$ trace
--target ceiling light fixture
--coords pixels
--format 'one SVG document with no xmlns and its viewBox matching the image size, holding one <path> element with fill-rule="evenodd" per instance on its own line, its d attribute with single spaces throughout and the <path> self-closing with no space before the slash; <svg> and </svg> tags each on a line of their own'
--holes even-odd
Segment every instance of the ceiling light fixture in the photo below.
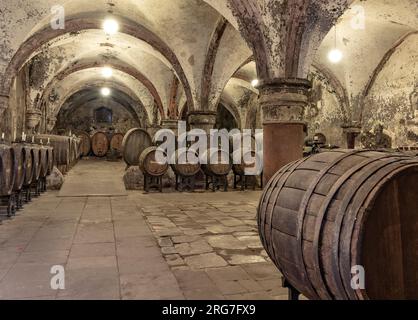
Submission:
<svg viewBox="0 0 418 320">
<path fill-rule="evenodd" d="M 251 84 L 255 89 L 259 84 L 259 80 L 258 79 L 254 79 L 255 80 L 252 80 Z"/>
<path fill-rule="evenodd" d="M 334 49 L 331 50 L 328 54 L 328 58 L 331 63 L 336 64 L 340 62 L 343 58 L 343 53 L 337 47 L 337 26 L 334 27 L 335 30 Z"/>
<path fill-rule="evenodd" d="M 108 67 L 104 67 L 102 70 L 102 73 L 103 77 L 108 78 L 112 77 L 113 73 L 113 72 L 112 68 Z"/>
<path fill-rule="evenodd" d="M 101 94 L 106 97 L 110 95 L 111 92 L 109 88 L 105 87 L 101 89 Z"/>
<path fill-rule="evenodd" d="M 103 24 L 103 29 L 107 35 L 112 35 L 116 34 L 119 30 L 119 25 L 117 21 L 113 19 L 106 19 Z"/>
</svg>

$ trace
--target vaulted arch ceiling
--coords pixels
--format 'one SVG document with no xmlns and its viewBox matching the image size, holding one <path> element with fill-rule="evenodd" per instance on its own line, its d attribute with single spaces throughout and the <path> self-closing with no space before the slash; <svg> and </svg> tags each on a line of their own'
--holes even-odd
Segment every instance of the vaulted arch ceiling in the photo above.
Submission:
<svg viewBox="0 0 418 320">
<path fill-rule="evenodd" d="M 30 1 L 20 1 L 19 5 L 14 3 L 8 3 L 6 9 L 0 14 L 4 16 L 3 43 L 4 50 L 0 63 L 0 69 L 5 75 L 1 90 L 2 94 L 7 94 L 12 80 L 19 68 L 39 51 L 42 46 L 54 47 L 68 35 L 75 37 L 79 34 L 85 35 L 85 30 L 100 30 L 104 18 L 110 16 L 116 18 L 120 24 L 120 34 L 129 35 L 148 43 L 159 56 L 168 61 L 168 66 L 176 73 L 182 84 L 191 110 L 195 107 L 200 109 L 200 101 L 203 71 L 207 62 L 208 45 L 222 13 L 226 14 L 226 20 L 234 22 L 230 10 L 220 1 L 217 5 L 209 4 L 202 0 L 197 1 L 193 0 L 143 0 L 139 1 L 129 0 L 100 0 L 94 1 L 74 0 L 64 2 L 66 18 L 64 30 L 53 30 L 50 25 L 52 15 L 50 9 L 54 5 L 53 1 L 41 0 L 36 2 Z M 235 37 L 241 41 L 241 48 L 249 52 L 246 46 L 235 29 L 231 27 Z M 221 68 L 228 64 L 217 61 L 217 68 Z M 218 87 L 213 90 L 211 84 L 210 91 L 220 95 Z M 233 53 L 239 51 L 236 47 L 226 52 Z M 229 79 L 222 79 L 223 83 Z"/>
<path fill-rule="evenodd" d="M 132 118 L 143 126 L 145 126 L 150 121 L 147 117 L 147 113 L 139 114 L 138 112 L 138 108 L 135 107 L 138 102 L 134 100 L 128 95 L 122 91 L 117 89 L 113 88 L 113 92 L 111 96 L 104 98 L 100 93 L 100 87 L 94 87 L 92 88 L 88 88 L 78 91 L 68 98 L 61 108 L 59 113 L 63 119 L 70 118 L 78 112 L 79 108 L 83 108 L 87 105 L 94 103 L 105 106 L 110 103 L 115 102 L 126 110 L 131 114 Z"/>
<path fill-rule="evenodd" d="M 357 0 L 353 4 L 353 10 L 347 10 L 337 23 L 337 48 L 343 52 L 343 60 L 337 64 L 331 64 L 327 57 L 328 53 L 335 45 L 335 34 L 334 29 L 327 35 L 320 47 L 315 59 L 317 63 L 326 67 L 346 89 L 352 112 L 362 107 L 362 100 L 377 73 L 382 62 L 389 53 L 397 49 L 405 39 L 418 32 L 417 5 L 416 0 L 400 0 L 396 1 L 382 0 L 371 0 L 361 1 Z M 359 8 L 364 12 L 364 29 L 353 28 L 352 22 Z"/>
<path fill-rule="evenodd" d="M 122 72 L 115 71 L 111 80 L 97 79 L 94 73 L 99 72 L 96 68 L 91 68 L 78 71 L 71 74 L 46 91 L 42 99 L 48 105 L 50 114 L 57 115 L 65 102 L 75 93 L 83 89 L 109 87 L 123 92 L 137 102 L 137 105 L 146 110 L 149 118 L 153 111 L 154 107 L 154 100 L 152 96 L 146 88 L 134 78 Z M 138 114 L 140 114 L 141 110 L 137 110 Z"/>
</svg>

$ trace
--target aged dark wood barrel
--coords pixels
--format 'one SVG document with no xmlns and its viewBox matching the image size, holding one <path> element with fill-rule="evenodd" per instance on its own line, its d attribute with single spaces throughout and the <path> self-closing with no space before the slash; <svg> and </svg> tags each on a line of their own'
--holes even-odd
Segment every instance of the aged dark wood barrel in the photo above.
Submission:
<svg viewBox="0 0 418 320">
<path fill-rule="evenodd" d="M 42 146 L 38 145 L 32 145 L 33 153 L 33 160 L 34 158 L 33 165 L 34 169 L 33 172 L 32 183 L 34 183 L 38 181 L 41 176 L 42 166 Z"/>
<path fill-rule="evenodd" d="M 127 132 L 122 142 L 123 156 L 124 160 L 128 166 L 137 166 L 139 163 L 139 158 L 145 149 L 152 146 L 152 139 L 150 135 L 145 130 L 138 128 L 134 128 Z"/>
<path fill-rule="evenodd" d="M 27 144 L 22 144 L 23 149 L 25 153 L 25 162 L 26 162 L 25 166 L 26 168 L 24 178 L 24 186 L 27 187 L 31 185 L 34 174 L 34 151 L 31 145 Z"/>
<path fill-rule="evenodd" d="M 46 178 L 48 174 L 49 168 L 49 151 L 47 147 L 45 146 L 40 146 L 41 155 L 40 162 L 40 177 L 42 178 Z"/>
<path fill-rule="evenodd" d="M 22 190 L 25 180 L 25 175 L 27 168 L 26 153 L 24 148 L 22 144 L 15 144 L 17 143 L 11 145 L 14 151 L 14 160 L 15 158 L 14 171 L 15 177 L 13 191 L 15 192 L 19 192 Z"/>
<path fill-rule="evenodd" d="M 237 158 L 241 157 L 241 164 L 233 164 L 232 171 L 233 169 L 234 174 L 239 175 L 245 175 L 254 176 L 262 174 L 257 169 L 257 164 L 261 169 L 262 165 L 262 159 L 257 154 L 255 151 L 246 151 L 243 155 L 242 150 L 238 150 L 233 153 L 233 157 L 237 155 Z M 252 160 L 250 162 L 246 161 L 246 156 L 250 158 L 247 158 Z"/>
<path fill-rule="evenodd" d="M 123 152 L 123 143 L 124 135 L 120 133 L 114 133 L 110 140 L 110 148 L 117 151 L 121 153 Z"/>
<path fill-rule="evenodd" d="M 68 167 L 70 163 L 70 159 L 71 141 L 70 137 L 66 136 L 50 135 L 43 134 L 41 135 L 35 135 L 35 142 L 44 144 L 45 145 L 49 142 L 50 146 L 54 147 L 54 154 L 55 164 L 58 166 L 64 166 Z"/>
<path fill-rule="evenodd" d="M 85 157 L 89 155 L 91 150 L 91 140 L 90 136 L 87 132 L 81 131 L 77 133 L 78 138 L 80 138 L 80 152 L 81 156 Z"/>
<path fill-rule="evenodd" d="M 264 247 L 276 265 L 291 285 L 310 299 L 418 299 L 418 257 L 416 253 L 418 238 L 418 158 L 406 156 L 402 154 L 362 150 L 337 150 L 322 153 L 291 163 L 280 170 L 269 182 L 260 201 L 258 212 L 259 230 Z M 365 273 L 365 289 L 352 287 L 351 282 L 353 278 L 352 267 L 363 266 Z"/>
<path fill-rule="evenodd" d="M 180 149 L 176 151 L 176 156 L 175 163 L 171 165 L 172 170 L 178 175 L 184 177 L 191 177 L 196 175 L 200 172 L 201 168 L 200 164 L 198 163 L 194 164 L 190 163 L 180 163 L 179 159 L 183 159 L 182 154 L 184 157 L 184 159 L 186 159 L 187 149 Z"/>
<path fill-rule="evenodd" d="M 55 159 L 54 152 L 54 148 L 51 146 L 43 146 L 47 149 L 48 155 L 48 168 L 47 175 L 50 175 L 52 173 L 54 166 Z"/>
<path fill-rule="evenodd" d="M 202 164 L 202 168 L 205 173 L 210 175 L 221 176 L 227 176 L 232 169 L 232 160 L 228 152 L 221 150 L 215 149 L 211 151 L 208 149 L 203 156 L 208 159 L 208 164 Z M 219 163 L 215 163 L 217 158 Z M 212 162 L 211 160 L 212 157 Z"/>
<path fill-rule="evenodd" d="M 151 176 L 155 177 L 159 177 L 164 175 L 168 170 L 169 166 L 168 163 L 164 164 L 161 164 L 156 161 L 156 153 L 157 147 L 150 147 L 144 150 L 139 158 L 139 168 L 140 168 L 142 172 L 146 173 Z"/>
<path fill-rule="evenodd" d="M 0 144 L 0 196 L 9 196 L 12 194 L 14 185 L 15 177 L 15 168 L 14 151 L 12 147 L 8 145 L 4 144 Z"/>
<path fill-rule="evenodd" d="M 109 149 L 109 141 L 105 133 L 101 132 L 96 132 L 92 137 L 91 141 L 92 145 L 92 150 L 93 154 L 97 157 L 105 157 Z"/>
</svg>

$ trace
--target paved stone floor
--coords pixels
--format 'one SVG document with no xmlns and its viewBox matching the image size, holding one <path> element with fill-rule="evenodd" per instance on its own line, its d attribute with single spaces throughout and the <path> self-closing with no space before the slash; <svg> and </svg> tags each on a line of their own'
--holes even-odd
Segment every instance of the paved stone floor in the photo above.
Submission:
<svg viewBox="0 0 418 320">
<path fill-rule="evenodd" d="M 0 228 L 0 299 L 287 299 L 287 291 L 281 287 L 280 274 L 267 257 L 257 236 L 255 215 L 260 192 L 174 193 L 148 194 L 138 191 L 130 191 L 126 197 L 87 197 L 59 198 L 57 192 L 48 192 L 28 205 L 12 220 L 4 220 Z M 51 290 L 51 266 L 62 265 L 65 271 L 65 290 Z"/>
</svg>

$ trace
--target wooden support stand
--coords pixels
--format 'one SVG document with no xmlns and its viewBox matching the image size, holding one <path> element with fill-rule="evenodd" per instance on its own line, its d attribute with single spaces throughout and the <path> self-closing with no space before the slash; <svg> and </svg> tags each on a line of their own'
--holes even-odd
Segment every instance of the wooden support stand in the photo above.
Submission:
<svg viewBox="0 0 418 320">
<path fill-rule="evenodd" d="M 0 197 L 0 205 L 1 207 L 5 207 L 7 211 L 7 216 L 10 217 L 14 216 L 16 213 L 16 203 L 15 196 L 13 193 L 12 195 Z"/>
<path fill-rule="evenodd" d="M 288 289 L 288 299 L 292 301 L 298 301 L 300 297 L 301 293 L 290 284 L 285 277 L 282 277 L 282 285 L 283 287 Z"/>
<path fill-rule="evenodd" d="M 29 189 L 29 191 L 34 198 L 39 197 L 41 194 L 41 181 L 40 179 L 37 181 L 32 183 Z"/>
<path fill-rule="evenodd" d="M 213 192 L 220 189 L 221 188 L 223 188 L 225 192 L 228 191 L 228 182 L 227 175 L 220 176 L 218 175 L 212 175 L 206 174 L 206 190 L 209 190 L 211 186 L 211 188 Z"/>
<path fill-rule="evenodd" d="M 23 208 L 23 201 L 24 191 L 23 189 L 15 193 L 15 202 L 16 210 L 19 210 Z"/>
<path fill-rule="evenodd" d="M 152 176 L 146 173 L 144 173 L 144 188 L 145 192 L 149 192 L 151 188 L 155 188 L 160 192 L 164 191 L 163 190 L 163 180 L 162 182 L 163 176 Z"/>
<path fill-rule="evenodd" d="M 186 177 L 178 174 L 176 174 L 176 190 L 182 192 L 186 190 L 192 191 L 192 193 L 195 189 L 195 187 L 196 181 L 195 176 L 190 176 Z"/>
<path fill-rule="evenodd" d="M 251 187 L 254 191 L 256 189 L 258 185 L 257 176 L 251 176 L 238 174 L 234 174 L 234 189 L 237 189 L 239 185 L 240 186 L 242 191 L 246 190 Z M 261 179 L 260 183 L 260 187 L 262 190 L 263 186 L 263 177 L 261 174 L 260 179 Z"/>
</svg>

